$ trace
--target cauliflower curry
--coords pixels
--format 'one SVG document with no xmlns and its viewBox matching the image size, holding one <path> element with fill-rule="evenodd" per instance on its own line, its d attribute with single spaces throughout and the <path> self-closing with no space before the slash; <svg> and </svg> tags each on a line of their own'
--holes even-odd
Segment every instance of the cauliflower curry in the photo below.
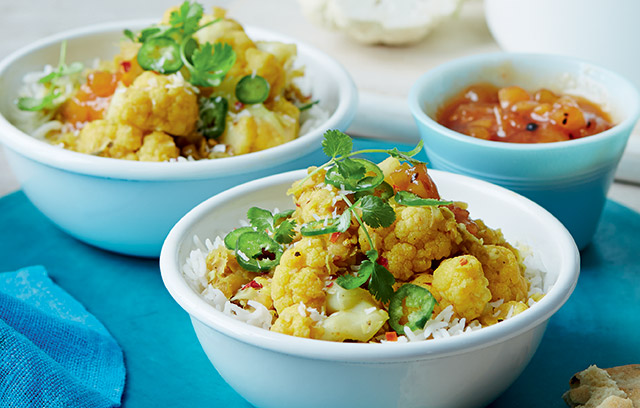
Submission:
<svg viewBox="0 0 640 408">
<path fill-rule="evenodd" d="M 300 128 L 300 112 L 314 104 L 294 83 L 294 79 L 304 75 L 303 69 L 294 67 L 297 50 L 294 44 L 253 41 L 240 24 L 226 16 L 225 9 L 214 8 L 212 14 L 204 14 L 201 4 L 185 2 L 180 6 L 167 10 L 160 24 L 146 28 L 137 33 L 126 30 L 120 53 L 111 61 L 102 61 L 93 69 L 85 70 L 80 63 L 65 65 L 64 58 L 66 43 L 62 47 L 59 67 L 45 72 L 32 87 L 32 91 L 19 99 L 17 105 L 20 110 L 33 112 L 46 122 L 39 134 L 50 142 L 82 153 L 121 159 L 147 161 L 166 161 L 181 158 L 197 160 L 239 155 L 266 149 L 296 139 Z"/>
<path fill-rule="evenodd" d="M 270 330 L 295 336 L 334 341 L 388 341 L 424 328 L 428 321 L 448 308 L 466 326 L 481 327 L 491 325 L 523 311 L 542 296 L 538 293 L 532 295 L 520 252 L 506 241 L 501 232 L 471 218 L 463 202 L 443 201 L 424 164 L 412 158 L 422 147 L 407 153 L 389 150 L 390 157 L 378 165 L 364 159 L 353 158 L 351 138 L 335 130 L 325 133 L 324 150 L 331 159 L 323 166 L 309 168 L 307 177 L 294 183 L 289 192 L 296 210 L 273 213 L 253 206 L 247 214 L 250 225 L 233 230 L 208 253 L 206 261 L 208 283 L 220 291 L 237 306 L 251 310 L 250 301 L 260 302 L 272 315 Z"/>
</svg>

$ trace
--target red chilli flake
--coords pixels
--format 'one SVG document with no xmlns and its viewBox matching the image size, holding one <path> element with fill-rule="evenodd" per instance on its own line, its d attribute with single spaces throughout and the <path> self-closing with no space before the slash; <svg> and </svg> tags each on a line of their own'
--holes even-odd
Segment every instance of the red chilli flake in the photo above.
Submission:
<svg viewBox="0 0 640 408">
<path fill-rule="evenodd" d="M 377 260 L 377 263 L 382 266 L 386 268 L 387 266 L 388 268 L 388 261 L 385 257 L 379 256 Z"/>
<path fill-rule="evenodd" d="M 396 332 L 386 332 L 385 334 L 385 338 L 387 341 L 394 342 L 398 340 L 398 336 Z"/>
<path fill-rule="evenodd" d="M 331 234 L 330 239 L 331 242 L 334 243 L 337 241 L 341 233 L 339 232 L 335 232 Z"/>
<path fill-rule="evenodd" d="M 460 261 L 460 265 L 463 266 L 467 264 L 468 262 L 468 261 L 466 258 L 462 258 Z"/>
<path fill-rule="evenodd" d="M 234 106 L 237 111 L 241 110 L 244 106 L 244 104 L 242 102 L 236 101 L 234 105 Z"/>
<path fill-rule="evenodd" d="M 124 71 L 125 72 L 129 72 L 131 68 L 131 62 L 129 61 L 124 61 L 120 63 Z"/>
<path fill-rule="evenodd" d="M 254 280 L 253 280 L 251 281 L 242 287 L 243 290 L 249 288 L 253 288 L 257 290 L 261 289 L 264 286 Z"/>
</svg>

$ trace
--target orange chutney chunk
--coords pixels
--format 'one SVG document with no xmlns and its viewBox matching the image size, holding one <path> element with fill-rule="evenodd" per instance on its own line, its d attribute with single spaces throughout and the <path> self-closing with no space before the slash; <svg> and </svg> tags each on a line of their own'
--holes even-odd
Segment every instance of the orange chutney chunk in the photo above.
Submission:
<svg viewBox="0 0 640 408">
<path fill-rule="evenodd" d="M 518 86 L 512 86 L 500 88 L 487 82 L 470 86 L 446 102 L 437 112 L 436 121 L 449 129 L 474 137 L 487 140 L 520 143 L 542 143 L 572 140 L 596 134 L 605 131 L 613 126 L 609 115 L 602 111 L 600 107 L 586 99 L 578 96 L 558 95 L 547 89 L 541 89 L 531 93 Z"/>
<path fill-rule="evenodd" d="M 99 119 L 103 119 L 111 98 L 120 82 L 125 86 L 129 86 L 133 81 L 142 71 L 136 60 L 130 61 L 121 61 L 115 72 L 103 71 L 94 71 L 88 74 L 86 83 L 82 85 L 75 95 L 64 103 L 61 110 L 61 114 L 64 122 L 75 128 L 81 127 L 84 123 L 93 121 Z"/>
</svg>

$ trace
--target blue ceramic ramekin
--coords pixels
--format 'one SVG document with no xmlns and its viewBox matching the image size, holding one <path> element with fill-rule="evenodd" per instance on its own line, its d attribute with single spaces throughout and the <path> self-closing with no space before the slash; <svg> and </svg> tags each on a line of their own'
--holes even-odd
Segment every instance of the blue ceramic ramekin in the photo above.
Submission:
<svg viewBox="0 0 640 408">
<path fill-rule="evenodd" d="M 539 203 L 559 219 L 568 228 L 580 249 L 587 246 L 595 232 L 607 194 L 628 139 L 640 113 L 640 95 L 632 83 L 618 74 L 587 62 L 567 57 L 537 54 L 494 53 L 470 56 L 443 64 L 422 75 L 412 87 L 409 97 L 409 106 L 423 140 L 431 167 L 470 176 L 509 188 Z M 583 96 L 598 104 L 610 114 L 616 126 L 599 134 L 566 142 L 523 144 L 481 140 L 451 130 L 437 123 L 434 118 L 439 107 L 464 88 L 480 82 L 490 82 L 499 87 L 517 85 L 531 91 L 544 88 L 561 93 Z"/>
</svg>

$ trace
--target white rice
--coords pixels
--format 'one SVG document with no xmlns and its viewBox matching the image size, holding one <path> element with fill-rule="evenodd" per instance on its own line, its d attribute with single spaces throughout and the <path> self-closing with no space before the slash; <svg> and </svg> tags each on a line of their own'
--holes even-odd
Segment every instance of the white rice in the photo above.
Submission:
<svg viewBox="0 0 640 408">
<path fill-rule="evenodd" d="M 268 309 L 259 302 L 251 300 L 247 303 L 255 310 L 251 311 L 243 309 L 229 301 L 221 291 L 208 283 L 207 278 L 206 256 L 212 250 L 224 244 L 221 238 L 217 236 L 213 243 L 208 239 L 203 244 L 197 236 L 193 237 L 194 248 L 190 253 L 183 266 L 182 271 L 187 282 L 193 290 L 200 294 L 203 299 L 217 310 L 240 321 L 268 330 L 271 326 L 272 316 Z"/>
<path fill-rule="evenodd" d="M 208 283 L 207 278 L 206 256 L 212 250 L 225 243 L 218 236 L 212 244 L 208 238 L 203 245 L 198 236 L 193 236 L 194 247 L 183 265 L 182 270 L 185 279 L 192 289 L 201 295 L 201 297 L 219 311 L 236 319 L 268 330 L 271 326 L 272 316 L 266 307 L 258 302 L 251 300 L 248 304 L 255 310 L 251 311 L 245 310 L 229 301 L 222 292 Z M 450 337 L 481 329 L 482 325 L 476 320 L 468 324 L 464 318 L 460 319 L 454 317 L 453 306 L 449 305 L 436 316 L 427 321 L 423 329 L 414 331 L 405 326 L 405 336 L 399 336 L 397 341 L 392 341 L 381 340 L 381 343 L 402 343 Z M 537 255 L 526 249 L 521 249 L 526 267 L 525 276 L 530 282 L 529 296 L 540 293 L 546 293 L 549 285 L 546 281 L 542 263 Z M 309 315 L 314 321 L 320 321 L 327 317 L 315 309 L 306 307 L 301 301 L 297 311 L 303 316 Z M 492 307 L 496 308 L 504 304 L 503 299 L 489 303 Z M 510 307 L 505 320 L 513 316 L 514 308 Z M 528 301 L 529 308 L 536 303 L 531 297 Z"/>
</svg>

